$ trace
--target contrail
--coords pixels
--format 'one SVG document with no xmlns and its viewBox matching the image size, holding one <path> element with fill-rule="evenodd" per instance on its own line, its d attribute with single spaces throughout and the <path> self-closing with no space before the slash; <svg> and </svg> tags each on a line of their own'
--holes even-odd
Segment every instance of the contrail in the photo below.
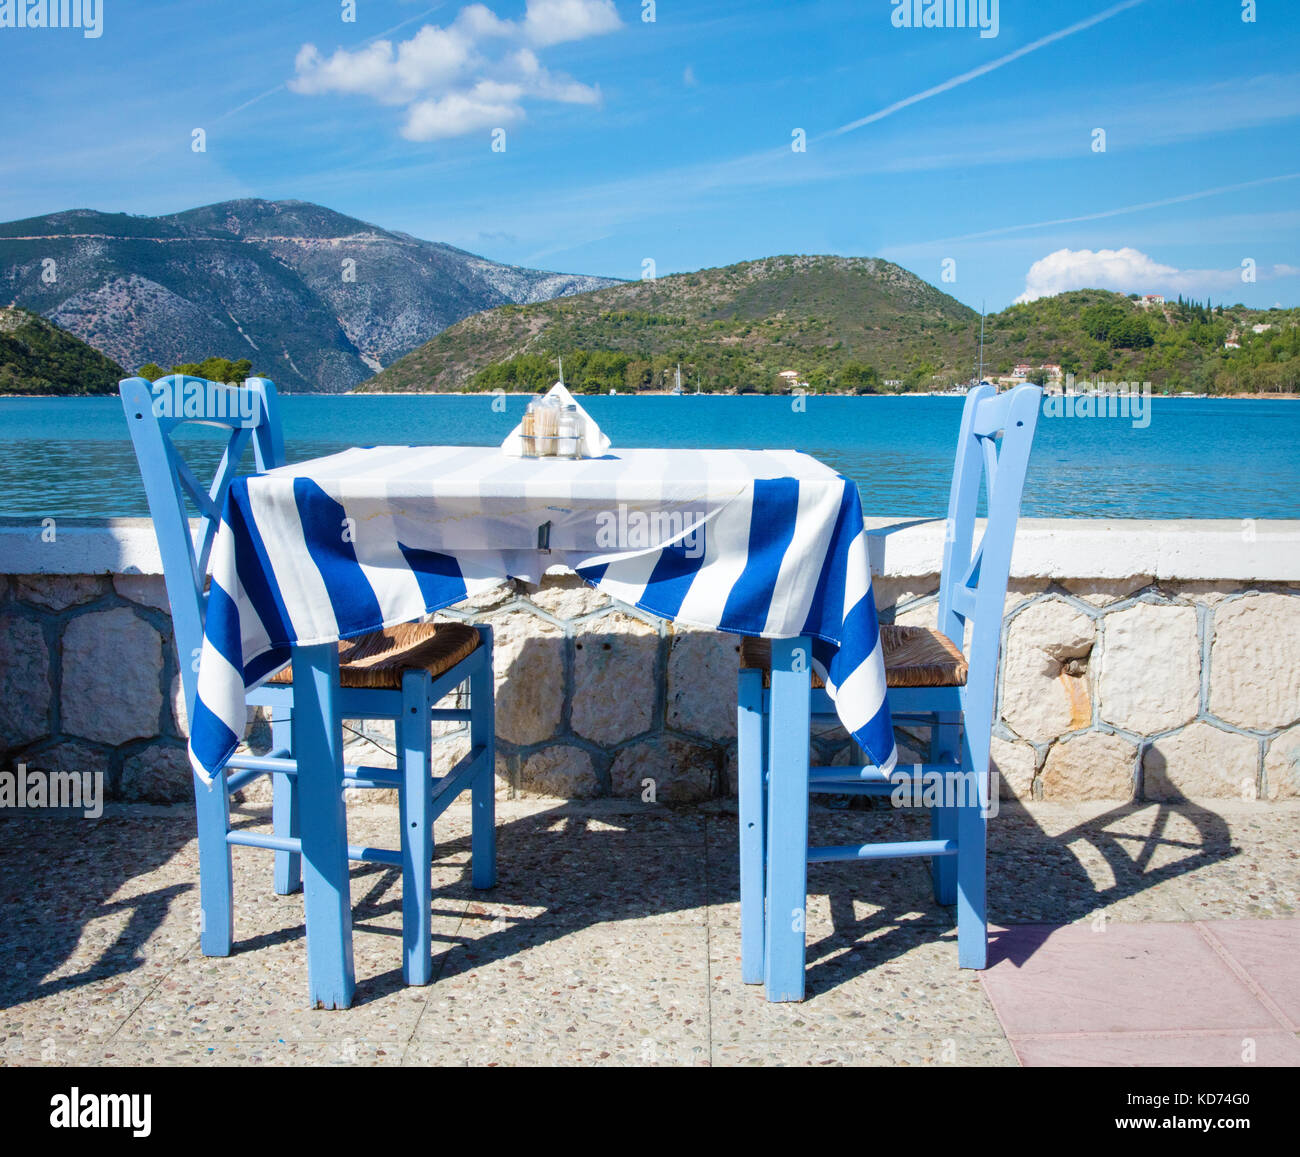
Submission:
<svg viewBox="0 0 1300 1157">
<path fill-rule="evenodd" d="M 366 38 L 356 47 L 363 47 L 407 25 L 430 15 L 439 9 L 445 7 L 451 0 L 441 0 L 424 11 L 403 21 L 389 29 Z M 245 101 L 234 108 L 211 119 L 213 123 L 218 123 L 244 110 L 268 97 L 285 90 L 287 83 L 282 83 Z M 133 163 L 141 169 L 173 148 L 173 143 L 169 141 L 142 159 Z"/>
<path fill-rule="evenodd" d="M 1103 219 L 1136 212 L 1165 207 L 1282 182 L 1300 179 L 1300 171 L 1175 196 L 1159 200 L 1125 206 L 1083 215 L 1002 227 L 959 236 L 938 239 L 925 244 L 942 244 L 952 242 L 976 240 L 1018 232 Z"/>
<path fill-rule="evenodd" d="M 881 120 L 907 107 L 948 91 L 1000 68 L 1048 45 L 1057 42 L 1094 26 L 1145 2 L 1145 0 L 1124 0 L 1109 9 L 1030 43 L 1007 55 L 943 82 L 936 86 L 898 101 L 875 113 L 822 134 L 815 140 L 841 135 Z"/>
</svg>

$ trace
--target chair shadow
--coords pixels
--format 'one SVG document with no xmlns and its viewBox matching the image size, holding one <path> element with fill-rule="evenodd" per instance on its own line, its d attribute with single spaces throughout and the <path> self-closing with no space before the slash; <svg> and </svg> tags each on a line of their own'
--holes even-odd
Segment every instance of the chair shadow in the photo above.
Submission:
<svg viewBox="0 0 1300 1157">
<path fill-rule="evenodd" d="M 469 831 L 436 845 L 435 867 L 443 882 L 434 891 L 436 974 L 480 966 L 594 926 L 658 918 L 737 901 L 735 816 L 670 805 L 648 806 L 632 802 L 600 812 L 563 802 L 498 825 L 500 884 L 482 893 L 469 886 Z M 192 812 L 187 819 L 122 817 L 85 823 L 6 820 L 0 858 L 5 918 L 0 934 L 0 1005 L 7 1008 L 131 972 L 145 964 L 140 950 L 167 919 L 174 902 L 197 889 L 197 881 L 161 886 L 125 900 L 112 899 L 133 879 L 158 871 L 194 838 Z M 1055 836 L 1044 831 L 1026 810 L 1009 806 L 990 825 L 990 920 L 993 925 L 1058 925 L 1086 918 L 1107 905 L 1240 854 L 1223 817 L 1196 805 L 1136 804 L 1118 806 Z M 832 918 L 830 930 L 809 933 L 807 995 L 827 992 L 928 942 L 955 940 L 953 910 L 934 903 L 924 862 L 892 861 L 907 865 L 881 880 L 879 865 L 819 865 L 809 870 L 810 905 L 826 896 Z M 366 1004 L 400 990 L 401 872 L 384 865 L 354 864 L 354 931 L 393 940 L 392 967 L 359 982 L 354 1003 Z M 61 976 L 91 923 L 129 912 L 125 926 L 88 965 Z M 920 826 L 923 816 L 814 810 L 813 830 L 865 821 L 867 826 Z M 1013 936 L 993 931 L 989 962 L 1027 960 L 1047 935 L 1021 926 Z M 276 929 L 239 938 L 233 950 L 240 954 L 295 940 L 306 942 L 300 907 L 298 919 Z M 1097 887 L 1072 845 L 1081 842 L 1107 865 L 1114 883 Z M 698 846 L 682 842 L 682 818 L 699 817 Z M 1193 825 L 1195 835 L 1177 839 L 1167 831 L 1174 814 Z M 1144 833 L 1113 830 L 1120 820 L 1148 814 Z M 246 881 L 237 881 L 236 907 L 257 902 Z M 269 822 L 264 812 L 237 814 L 239 825 Z M 438 916 L 459 918 L 455 933 L 438 931 Z M 1019 826 L 1014 842 L 1000 838 L 1000 822 Z M 271 894 L 272 863 L 267 855 L 263 888 Z M 197 930 L 188 951 L 197 951 Z"/>
<path fill-rule="evenodd" d="M 1109 905 L 1240 855 L 1224 817 L 1198 805 L 1133 802 L 1115 806 L 1054 836 L 1045 831 L 1025 808 L 1005 804 L 1000 815 L 1021 829 L 1013 840 L 1002 841 L 998 817 L 990 818 L 988 867 L 989 967 L 1005 960 L 1019 967 L 1040 948 L 1056 927 L 1094 917 Z M 810 996 L 895 959 L 924 941 L 956 941 L 955 909 L 934 902 L 926 861 L 909 861 L 916 869 L 905 877 L 910 886 L 906 899 L 898 896 L 896 888 L 872 891 L 873 865 L 826 865 L 839 871 L 829 885 L 810 868 L 809 895 L 827 894 L 833 921 L 833 932 L 816 939 L 809 937 L 807 987 Z M 1099 887 L 1073 846 L 1083 843 L 1089 860 L 1102 862 L 1114 882 Z M 1195 836 L 1177 839 L 1167 832 L 1174 815 L 1193 825 Z M 1145 833 L 1114 830 L 1121 821 L 1143 816 Z M 855 913 L 854 900 L 882 903 L 863 918 Z M 923 816 L 909 816 L 905 823 L 923 823 Z M 924 838 L 921 831 L 894 838 Z"/>
<path fill-rule="evenodd" d="M 170 818 L 150 817 L 140 821 L 150 838 L 125 830 L 120 819 L 107 817 L 92 820 L 36 814 L 4 817 L 0 826 L 0 1008 L 8 1008 L 133 972 L 146 964 L 140 950 L 165 923 L 175 901 L 197 891 L 197 881 L 168 884 L 125 899 L 114 899 L 129 882 L 163 868 L 193 837 L 192 823 L 188 830 Z M 93 923 L 120 920 L 125 913 L 125 924 L 91 962 L 70 972 L 63 972 Z"/>
<path fill-rule="evenodd" d="M 1018 842 L 1032 853 L 1031 874 L 1016 873 L 1017 852 L 996 850 L 996 830 L 990 860 L 990 965 L 1007 958 L 1020 965 L 1045 941 L 1052 927 L 1084 919 L 1114 902 L 1238 855 L 1224 818 L 1197 805 L 1123 804 L 1052 837 L 1023 809 L 1015 809 L 1022 831 Z M 615 863 L 633 863 L 647 848 L 637 827 L 647 813 L 632 811 L 624 831 L 611 831 L 619 817 L 602 813 L 597 832 L 575 814 L 571 805 L 563 804 L 500 827 L 503 865 L 509 865 L 512 844 L 534 861 L 541 830 L 564 819 L 566 841 L 596 843 L 555 854 L 557 870 L 579 869 L 552 903 L 534 894 L 527 879 L 505 877 L 496 890 L 478 893 L 469 888 L 468 876 L 436 892 L 433 903 L 477 898 L 489 912 L 464 911 L 462 919 L 488 922 L 486 933 L 434 937 L 441 953 L 433 982 L 448 968 L 477 967 L 513 956 L 522 946 L 543 944 L 592 926 L 667 916 L 694 906 L 670 901 L 673 890 L 692 891 L 679 874 L 691 857 L 681 853 L 678 863 L 650 862 L 641 891 L 623 889 L 607 874 Z M 810 869 L 809 897 L 827 896 L 832 917 L 832 931 L 808 936 L 807 996 L 827 992 L 901 956 L 925 942 L 955 942 L 955 910 L 934 904 L 926 866 L 919 861 L 896 861 L 916 865 L 918 871 L 899 875 L 884 902 L 860 918 L 853 901 L 873 903 L 872 866 L 826 865 Z M 352 875 L 378 877 L 370 895 L 356 907 L 357 930 L 400 936 L 400 882 L 394 873 L 358 866 Z M 709 860 L 721 850 L 725 862 L 708 884 L 708 904 L 736 902 L 734 832 L 706 833 Z M 1081 840 L 1105 859 L 1115 883 L 1098 888 L 1070 846 Z M 357 1004 L 374 999 L 401 985 L 400 968 L 358 985 Z M 1148 832 L 1141 835 L 1109 830 L 1116 821 L 1150 811 Z M 1197 833 L 1192 839 L 1171 838 L 1165 831 L 1174 814 L 1191 822 Z M 1011 896 L 1034 886 L 1034 876 L 1051 880 L 1038 897 L 1012 904 Z M 440 845 L 441 853 L 462 857 L 470 845 L 467 835 Z M 535 909 L 533 914 L 515 917 L 493 916 L 489 909 L 515 905 Z M 1160 849 L 1188 854 L 1155 867 L 1150 862 Z M 735 829 L 734 815 L 709 815 L 704 823 Z M 572 900 L 599 896 L 585 919 Z M 472 945 L 472 960 L 456 964 L 456 951 Z M 999 923 L 1017 926 L 1013 937 L 996 928 Z M 840 867 L 843 878 L 825 876 Z M 647 902 L 648 894 L 669 902 Z"/>
</svg>

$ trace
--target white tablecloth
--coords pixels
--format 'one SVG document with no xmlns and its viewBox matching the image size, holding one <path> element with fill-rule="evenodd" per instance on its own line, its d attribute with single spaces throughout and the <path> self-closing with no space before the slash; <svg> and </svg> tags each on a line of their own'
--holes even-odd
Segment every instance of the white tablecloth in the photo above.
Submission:
<svg viewBox="0 0 1300 1157">
<path fill-rule="evenodd" d="M 584 461 L 509 458 L 495 448 L 376 447 L 356 449 L 234 481 L 212 551 L 211 584 L 191 738 L 191 759 L 202 778 L 212 779 L 233 753 L 245 728 L 245 693 L 289 662 L 292 646 L 332 642 L 421 617 L 514 577 L 536 583 L 547 568 L 563 564 L 616 599 L 675 622 L 741 634 L 812 639 L 812 665 L 822 677 L 843 723 L 877 765 L 891 770 L 896 759 L 859 497 L 856 485 L 799 451 L 631 449 Z"/>
</svg>

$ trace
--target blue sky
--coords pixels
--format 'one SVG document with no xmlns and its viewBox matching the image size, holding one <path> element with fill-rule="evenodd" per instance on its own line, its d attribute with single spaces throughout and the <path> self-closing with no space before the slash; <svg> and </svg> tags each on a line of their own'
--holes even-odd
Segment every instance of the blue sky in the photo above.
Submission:
<svg viewBox="0 0 1300 1157">
<path fill-rule="evenodd" d="M 1291 0 L 1259 0 L 1253 23 L 1243 19 L 1243 0 L 998 0 L 996 37 L 972 28 L 895 28 L 895 0 L 659 0 L 649 23 L 642 0 L 489 0 L 485 3 L 356 0 L 354 22 L 339 0 L 102 0 L 101 36 L 86 38 L 79 29 L 0 28 L 0 50 L 10 95 L 0 106 L 0 219 L 78 207 L 157 214 L 236 197 L 296 198 L 510 263 L 634 279 L 651 259 L 658 275 L 790 252 L 888 257 L 977 308 L 1090 283 L 1266 306 L 1300 304 L 1300 10 Z M 206 152 L 192 151 L 193 129 L 205 130 Z M 505 151 L 492 151 L 494 128 L 505 129 Z M 807 134 L 806 152 L 792 149 L 795 129 Z"/>
</svg>

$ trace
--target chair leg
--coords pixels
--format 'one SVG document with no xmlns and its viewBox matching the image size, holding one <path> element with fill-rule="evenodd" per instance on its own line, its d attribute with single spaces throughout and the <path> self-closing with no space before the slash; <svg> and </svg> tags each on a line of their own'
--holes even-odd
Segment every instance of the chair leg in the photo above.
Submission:
<svg viewBox="0 0 1300 1157">
<path fill-rule="evenodd" d="M 350 884 L 347 853 L 346 815 L 343 798 L 342 724 L 338 713 L 338 647 L 332 643 L 307 647 L 295 647 L 293 665 L 295 745 L 300 792 L 303 885 L 307 939 L 310 1007 L 349 1008 L 355 991 Z"/>
<path fill-rule="evenodd" d="M 989 759 L 989 744 L 987 735 L 972 740 L 969 727 L 962 727 L 962 771 L 966 773 L 965 793 L 957 812 L 958 865 L 957 870 L 958 944 L 959 967 L 983 970 L 987 963 L 986 853 L 986 820 L 982 806 L 981 793 L 974 785 L 987 782 Z"/>
<path fill-rule="evenodd" d="M 301 832 L 298 799 L 298 785 L 296 776 L 272 775 L 273 797 L 273 831 L 279 837 L 298 838 Z M 276 850 L 274 858 L 275 892 L 284 896 L 298 892 L 302 887 L 301 858 L 299 853 Z M 274 708 L 271 729 L 273 750 L 287 749 L 292 753 L 292 715 L 287 707 Z"/>
<path fill-rule="evenodd" d="M 488 889 L 496 886 L 495 745 L 494 682 L 491 628 L 481 627 L 483 653 L 481 664 L 470 678 L 470 694 L 471 718 L 470 731 L 471 747 L 484 747 L 483 766 L 473 780 L 471 788 L 472 821 L 471 840 L 471 882 L 474 889 Z"/>
<path fill-rule="evenodd" d="M 424 985 L 430 982 L 432 974 L 431 944 L 432 795 L 430 713 L 431 678 L 426 670 L 407 670 L 402 677 L 402 714 L 397 730 L 402 772 L 402 787 L 399 804 L 403 885 L 403 974 L 407 985 Z"/>
<path fill-rule="evenodd" d="M 958 715 L 950 713 L 936 714 L 936 723 L 931 731 L 930 758 L 932 763 L 951 763 L 955 771 L 960 760 Z M 935 902 L 948 907 L 957 903 L 957 886 L 958 856 L 932 857 L 930 861 Z M 941 803 L 930 809 L 931 839 L 957 839 L 957 808 Z"/>
<path fill-rule="evenodd" d="M 809 641 L 805 638 L 772 640 L 768 787 L 765 958 L 766 996 L 772 1002 L 803 1000 L 805 990 L 805 922 L 806 918 L 811 674 Z"/>
<path fill-rule="evenodd" d="M 764 794 L 765 768 L 764 754 L 766 719 L 762 711 L 762 672 L 755 668 L 739 671 L 737 738 L 742 975 L 742 983 L 757 984 L 764 981 L 764 919 L 765 799 Z"/>
<path fill-rule="evenodd" d="M 209 787 L 195 775 L 194 779 L 200 868 L 200 934 L 201 950 L 204 955 L 221 957 L 230 955 L 233 941 L 233 879 L 230 846 L 225 839 L 229 829 L 229 799 L 223 777 Z"/>
</svg>

